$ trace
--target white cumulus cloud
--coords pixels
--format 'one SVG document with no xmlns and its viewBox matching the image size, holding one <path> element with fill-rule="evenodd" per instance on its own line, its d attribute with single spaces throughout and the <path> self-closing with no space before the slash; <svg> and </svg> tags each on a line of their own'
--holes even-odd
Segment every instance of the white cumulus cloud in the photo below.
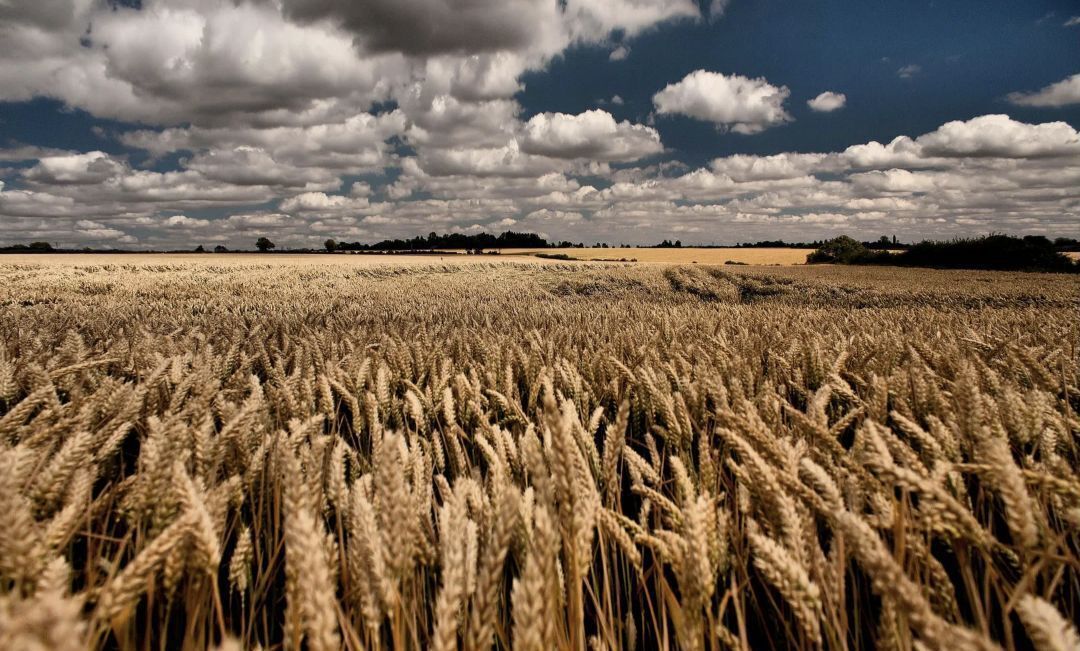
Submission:
<svg viewBox="0 0 1080 651">
<path fill-rule="evenodd" d="M 754 134 L 792 120 L 784 107 L 784 103 L 791 93 L 786 86 L 774 86 L 763 78 L 752 79 L 739 75 L 730 75 L 702 70 L 697 70 L 689 74 L 680 81 L 669 85 L 654 95 L 653 102 L 658 114 L 678 114 L 713 123 L 741 134 Z"/>
<path fill-rule="evenodd" d="M 830 112 L 838 110 L 844 107 L 847 99 L 845 94 L 829 91 L 825 91 L 806 103 L 813 110 L 819 112 Z"/>
<path fill-rule="evenodd" d="M 602 110 L 591 110 L 577 115 L 570 115 L 562 113 L 544 113 L 533 116 L 524 126 L 524 137 L 520 146 L 523 152 L 559 158 L 586 158 L 599 161 L 632 161 L 663 151 L 659 134 L 653 127 L 633 124 L 627 121 L 616 122 L 610 113 Z"/>
<path fill-rule="evenodd" d="M 907 64 L 897 70 L 897 75 L 903 79 L 910 79 L 922 72 L 922 67 L 917 64 Z"/>
<path fill-rule="evenodd" d="M 926 156 L 969 157 L 1035 158 L 1074 155 L 1080 155 L 1080 134 L 1065 122 L 1053 122 L 1034 125 L 1016 121 L 1005 115 L 985 115 L 966 121 L 954 121 L 946 123 L 933 132 L 921 136 L 915 140 Z"/>
<path fill-rule="evenodd" d="M 1007 97 L 1008 101 L 1016 106 L 1039 107 L 1059 107 L 1080 104 L 1080 72 L 1061 81 L 1051 84 L 1037 91 L 1031 92 L 1012 92 Z"/>
</svg>

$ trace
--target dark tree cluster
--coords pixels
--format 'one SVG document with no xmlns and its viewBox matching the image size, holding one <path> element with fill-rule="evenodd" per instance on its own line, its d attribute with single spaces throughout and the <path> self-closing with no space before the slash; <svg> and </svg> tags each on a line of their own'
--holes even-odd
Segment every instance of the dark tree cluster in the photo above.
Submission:
<svg viewBox="0 0 1080 651">
<path fill-rule="evenodd" d="M 1073 238 L 1063 237 L 1059 237 L 1054 240 L 1054 248 L 1059 251 L 1076 252 L 1080 252 L 1080 240 Z"/>
<path fill-rule="evenodd" d="M 1080 264 L 1074 262 L 1061 252 L 1058 241 L 1053 242 L 1044 236 L 1031 236 L 1017 237 L 1000 234 L 992 234 L 974 238 L 959 238 L 947 241 L 923 241 L 909 246 L 898 254 L 880 250 L 873 250 L 864 244 L 846 236 L 840 236 L 826 242 L 808 257 L 808 263 L 858 264 L 874 264 L 951 269 L 970 269 L 1032 271 L 1080 272 Z"/>
<path fill-rule="evenodd" d="M 39 253 L 54 252 L 53 246 L 47 242 L 38 241 L 27 244 L 17 244 L 4 247 L 0 247 L 0 251 L 6 252 Z"/>
</svg>

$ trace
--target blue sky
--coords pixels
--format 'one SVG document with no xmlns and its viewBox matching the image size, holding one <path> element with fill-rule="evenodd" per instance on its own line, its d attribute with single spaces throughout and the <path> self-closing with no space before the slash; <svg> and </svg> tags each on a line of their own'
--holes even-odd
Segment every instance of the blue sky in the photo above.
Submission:
<svg viewBox="0 0 1080 651">
<path fill-rule="evenodd" d="M 243 248 L 263 233 L 286 245 L 316 245 L 326 238 L 367 241 L 436 231 L 533 230 L 555 239 L 648 243 L 671 237 L 702 243 L 895 234 L 907 240 L 1001 231 L 1079 236 L 1080 217 L 1080 5 L 1074 2 L 945 1 L 879 2 L 736 0 L 700 4 L 691 0 L 375 0 L 361 5 L 340 0 L 154 0 L 118 5 L 96 0 L 17 1 L 0 10 L 0 128 L 0 243 L 46 240 L 72 246 L 182 247 L 220 243 Z"/>
<path fill-rule="evenodd" d="M 544 71 L 526 76 L 526 91 L 520 95 L 526 113 L 545 111 L 577 112 L 597 106 L 596 101 L 619 94 L 627 104 L 608 108 L 617 118 L 643 121 L 652 110 L 651 99 L 656 90 L 694 70 L 705 69 L 767 79 L 792 89 L 794 124 L 749 138 L 720 133 L 709 124 L 688 119 L 658 122 L 665 144 L 699 163 L 730 153 L 772 154 L 787 151 L 831 151 L 858 143 L 929 132 L 947 121 L 1001 112 L 1032 123 L 1056 118 L 1080 125 L 1080 104 L 1052 112 L 1011 106 L 1004 97 L 1020 88 L 1039 88 L 1080 72 L 1080 29 L 1062 28 L 1070 4 L 1080 14 L 1080 3 L 1009 2 L 1004 0 L 932 2 L 854 2 L 848 1 L 798 2 L 762 1 L 729 4 L 723 19 L 655 30 L 632 41 L 630 57 L 612 66 L 606 49 L 580 48 Z M 827 117 L 814 116 L 803 102 L 825 89 L 841 89 L 849 99 L 844 111 Z M 896 72 L 904 65 L 919 65 L 922 71 L 903 81 Z"/>
</svg>

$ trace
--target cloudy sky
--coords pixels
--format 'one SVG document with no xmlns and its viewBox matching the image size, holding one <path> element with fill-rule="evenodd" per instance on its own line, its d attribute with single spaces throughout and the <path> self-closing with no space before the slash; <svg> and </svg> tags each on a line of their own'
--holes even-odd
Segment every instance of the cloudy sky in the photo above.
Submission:
<svg viewBox="0 0 1080 651">
<path fill-rule="evenodd" d="M 529 230 L 560 240 L 653 243 L 669 237 L 700 243 L 894 234 L 905 240 L 996 232 L 1080 236 L 1080 8 L 1076 0 L 816 0 L 810 3 L 773 0 L 0 0 L 0 244 L 45 240 L 66 246 L 187 247 L 199 244 L 249 248 L 261 234 L 284 246 L 319 245 L 324 240 L 365 241 L 435 232 Z"/>
</svg>

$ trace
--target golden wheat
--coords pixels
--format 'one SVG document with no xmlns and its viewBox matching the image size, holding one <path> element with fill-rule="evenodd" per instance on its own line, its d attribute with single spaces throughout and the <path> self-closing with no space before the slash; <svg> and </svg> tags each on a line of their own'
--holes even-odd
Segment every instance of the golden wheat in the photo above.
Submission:
<svg viewBox="0 0 1080 651">
<path fill-rule="evenodd" d="M 1076 649 L 1080 592 L 1080 280 L 1063 276 L 925 270 L 512 263 L 306 264 L 265 264 L 265 258 L 68 258 L 0 264 L 0 647 L 17 649 L 418 649 L 851 648 Z"/>
</svg>

